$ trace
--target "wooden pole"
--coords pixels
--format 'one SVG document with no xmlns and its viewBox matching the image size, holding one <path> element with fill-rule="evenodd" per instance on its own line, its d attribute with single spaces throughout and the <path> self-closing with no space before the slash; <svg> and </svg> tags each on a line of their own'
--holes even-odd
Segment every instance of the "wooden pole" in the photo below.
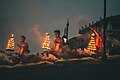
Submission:
<svg viewBox="0 0 120 80">
<path fill-rule="evenodd" d="M 106 50 L 106 0 L 104 0 L 104 20 L 103 33 L 103 45 L 104 45 L 103 49 L 103 53 L 101 58 L 102 62 L 106 62 L 107 61 Z"/>
</svg>

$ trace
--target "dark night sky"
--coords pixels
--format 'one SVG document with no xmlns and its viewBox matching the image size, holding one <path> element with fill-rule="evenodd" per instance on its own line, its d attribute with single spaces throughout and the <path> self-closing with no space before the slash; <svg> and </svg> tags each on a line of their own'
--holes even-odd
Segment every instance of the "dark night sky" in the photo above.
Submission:
<svg viewBox="0 0 120 80">
<path fill-rule="evenodd" d="M 98 21 L 100 16 L 101 18 L 103 15 L 103 1 L 105 0 L 0 0 L 0 48 L 4 49 L 6 45 L 8 39 L 11 35 L 13 32 L 15 35 L 15 43 L 18 44 L 19 42 L 19 36 L 24 35 L 27 37 L 27 41 L 29 44 L 31 51 L 31 53 L 41 52 L 41 44 L 43 41 L 45 33 L 46 32 L 50 33 L 51 39 L 55 38 L 54 37 L 53 31 L 56 29 L 60 29 L 61 31 L 61 36 L 63 35 L 63 31 L 65 26 L 66 26 L 66 19 L 69 18 L 70 20 L 69 34 L 69 38 L 78 35 L 78 29 L 86 24 L 87 24 L 93 21 Z M 120 0 L 107 0 L 107 16 L 115 15 L 119 15 L 120 13 Z"/>
</svg>

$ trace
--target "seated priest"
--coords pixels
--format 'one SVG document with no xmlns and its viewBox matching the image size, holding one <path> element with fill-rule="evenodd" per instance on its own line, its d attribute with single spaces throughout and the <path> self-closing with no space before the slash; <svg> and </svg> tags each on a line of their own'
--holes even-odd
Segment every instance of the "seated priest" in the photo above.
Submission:
<svg viewBox="0 0 120 80">
<path fill-rule="evenodd" d="M 25 42 L 26 38 L 25 36 L 20 36 L 20 43 L 16 46 L 18 46 L 18 51 L 17 51 L 19 54 L 21 58 L 22 59 L 26 53 L 27 52 L 31 52 L 27 50 L 29 50 L 28 47 L 28 43 Z"/>
</svg>

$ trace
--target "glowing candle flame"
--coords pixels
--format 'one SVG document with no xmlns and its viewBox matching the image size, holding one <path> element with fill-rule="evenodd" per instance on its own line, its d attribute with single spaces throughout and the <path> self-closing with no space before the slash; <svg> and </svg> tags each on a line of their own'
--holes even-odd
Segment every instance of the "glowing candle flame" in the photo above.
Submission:
<svg viewBox="0 0 120 80">
<path fill-rule="evenodd" d="M 42 48 L 47 50 L 50 49 L 50 37 L 49 33 L 46 33 L 46 36 L 44 41 L 42 45 Z"/>
<path fill-rule="evenodd" d="M 95 34 L 93 32 L 91 35 L 90 43 L 89 41 L 88 48 L 87 49 L 91 51 L 95 51 L 96 49 L 95 36 L 94 38 Z"/>
<path fill-rule="evenodd" d="M 6 50 L 10 51 L 14 51 L 14 43 L 15 45 L 14 40 L 14 34 L 12 34 L 10 39 L 8 39 L 8 43 L 6 49 Z"/>
</svg>

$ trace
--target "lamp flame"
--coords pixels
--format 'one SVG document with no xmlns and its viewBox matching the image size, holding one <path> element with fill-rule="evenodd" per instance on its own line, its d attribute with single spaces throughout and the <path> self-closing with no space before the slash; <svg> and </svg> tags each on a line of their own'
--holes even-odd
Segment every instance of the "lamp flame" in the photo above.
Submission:
<svg viewBox="0 0 120 80">
<path fill-rule="evenodd" d="M 10 39 L 8 39 L 8 41 L 7 45 L 6 50 L 10 51 L 14 51 L 14 43 L 15 45 L 14 40 L 14 34 L 12 34 Z"/>
<path fill-rule="evenodd" d="M 44 41 L 42 45 L 42 48 L 46 50 L 50 49 L 50 37 L 49 33 L 46 33 L 46 36 Z"/>
<path fill-rule="evenodd" d="M 91 35 L 90 43 L 89 41 L 88 48 L 87 49 L 91 51 L 96 51 L 96 47 L 95 38 L 95 34 L 93 32 Z"/>
</svg>

